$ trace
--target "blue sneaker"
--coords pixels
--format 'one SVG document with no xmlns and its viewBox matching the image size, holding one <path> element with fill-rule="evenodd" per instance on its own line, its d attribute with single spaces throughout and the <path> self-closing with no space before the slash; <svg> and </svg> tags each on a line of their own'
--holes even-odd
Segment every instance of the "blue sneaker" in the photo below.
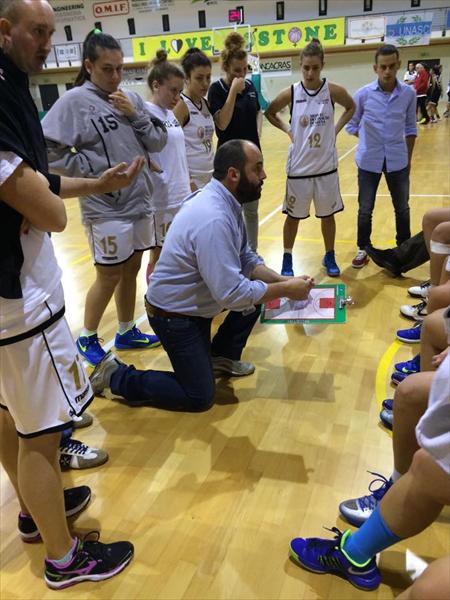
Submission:
<svg viewBox="0 0 450 600">
<path fill-rule="evenodd" d="M 159 338 L 155 335 L 151 335 L 143 333 L 134 325 L 131 329 L 122 334 L 117 333 L 115 337 L 115 347 L 122 350 L 142 348 L 155 348 L 161 345 Z"/>
<path fill-rule="evenodd" d="M 292 254 L 288 253 L 284 253 L 283 256 L 281 275 L 286 276 L 294 276 Z"/>
<path fill-rule="evenodd" d="M 80 355 L 92 366 L 96 366 L 104 357 L 106 353 L 100 344 L 97 334 L 94 334 L 90 336 L 80 336 L 76 341 L 76 346 Z"/>
<path fill-rule="evenodd" d="M 394 366 L 395 370 L 401 373 L 407 374 L 408 375 L 414 373 L 420 372 L 420 356 L 418 353 L 412 360 L 396 363 Z"/>
<path fill-rule="evenodd" d="M 401 383 L 408 375 L 409 374 L 398 372 L 399 371 L 394 371 L 391 376 L 391 383 L 395 385 L 397 385 Z"/>
<path fill-rule="evenodd" d="M 393 429 L 393 410 L 390 410 L 385 408 L 380 412 L 379 416 L 380 420 L 384 426 L 388 429 L 392 431 Z"/>
<path fill-rule="evenodd" d="M 336 534 L 334 540 L 318 538 L 297 538 L 292 540 L 290 544 L 290 555 L 299 565 L 313 572 L 321 574 L 329 573 L 339 575 L 348 580 L 351 584 L 360 589 L 369 591 L 377 588 L 381 582 L 381 576 L 376 564 L 375 558 L 370 559 L 367 563 L 360 565 L 349 559 L 342 547 L 350 533 L 350 529 L 343 533 L 338 529 L 334 527 L 329 530 Z"/>
<path fill-rule="evenodd" d="M 417 322 L 412 328 L 406 329 L 398 330 L 396 335 L 397 339 L 406 343 L 420 343 L 421 330 L 422 322 Z"/>
<path fill-rule="evenodd" d="M 323 266 L 325 266 L 328 276 L 332 277 L 336 277 L 340 275 L 340 270 L 336 263 L 335 258 L 335 254 L 334 250 L 326 252 L 322 262 Z"/>
<path fill-rule="evenodd" d="M 387 480 L 383 475 L 369 471 L 369 473 L 375 476 L 368 487 L 370 494 L 361 497 L 343 501 L 339 506 L 339 511 L 342 517 L 354 526 L 359 527 L 369 518 L 376 507 L 393 483 L 391 479 Z M 381 484 L 378 488 L 372 489 L 377 482 Z"/>
<path fill-rule="evenodd" d="M 382 403 L 382 407 L 389 410 L 393 410 L 393 399 L 384 399 Z"/>
</svg>

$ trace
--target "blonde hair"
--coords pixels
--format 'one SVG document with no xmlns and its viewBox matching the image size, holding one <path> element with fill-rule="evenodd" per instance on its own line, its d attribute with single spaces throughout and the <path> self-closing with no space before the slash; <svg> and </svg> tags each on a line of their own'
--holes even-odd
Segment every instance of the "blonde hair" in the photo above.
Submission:
<svg viewBox="0 0 450 600">
<path fill-rule="evenodd" d="M 243 36 L 236 32 L 232 32 L 226 37 L 225 42 L 225 48 L 222 50 L 221 55 L 222 67 L 226 72 L 230 66 L 231 61 L 235 59 L 238 60 L 243 60 L 247 58 L 247 52 L 245 49 L 246 42 Z"/>
</svg>

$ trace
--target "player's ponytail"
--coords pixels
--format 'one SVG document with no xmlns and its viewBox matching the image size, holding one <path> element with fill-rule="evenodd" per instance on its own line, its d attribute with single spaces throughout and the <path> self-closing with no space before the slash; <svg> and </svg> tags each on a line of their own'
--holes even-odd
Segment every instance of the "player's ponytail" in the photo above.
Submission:
<svg viewBox="0 0 450 600">
<path fill-rule="evenodd" d="M 82 65 L 80 70 L 77 75 L 74 86 L 81 86 L 86 80 L 90 80 L 90 75 L 86 68 L 85 63 L 86 59 L 87 59 L 94 64 L 99 57 L 99 51 L 104 50 L 119 50 L 122 54 L 122 49 L 120 43 L 111 35 L 102 33 L 99 29 L 93 29 L 86 37 L 83 44 Z"/>
<path fill-rule="evenodd" d="M 231 61 L 235 59 L 238 60 L 243 60 L 247 58 L 247 52 L 245 49 L 246 43 L 244 37 L 237 32 L 232 32 L 226 37 L 225 42 L 225 48 L 221 51 L 221 57 L 222 67 L 225 72 L 229 69 Z"/>
<path fill-rule="evenodd" d="M 322 45 L 318 38 L 312 38 L 310 42 L 302 49 L 300 56 L 300 62 L 302 62 L 303 58 L 308 57 L 316 56 L 320 58 L 322 65 L 324 62 L 324 53 Z"/>
<path fill-rule="evenodd" d="M 150 66 L 151 67 L 148 75 L 147 82 L 149 87 L 153 92 L 153 83 L 156 82 L 161 84 L 172 76 L 175 76 L 184 79 L 184 73 L 176 64 L 172 63 L 167 60 L 168 56 L 167 51 L 161 48 L 157 52 L 155 58 L 151 61 Z"/>
</svg>

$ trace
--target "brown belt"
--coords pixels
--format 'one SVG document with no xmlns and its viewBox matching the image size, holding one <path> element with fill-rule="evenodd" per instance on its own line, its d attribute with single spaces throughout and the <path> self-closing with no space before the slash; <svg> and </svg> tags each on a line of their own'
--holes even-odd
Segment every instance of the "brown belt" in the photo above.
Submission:
<svg viewBox="0 0 450 600">
<path fill-rule="evenodd" d="M 150 317 L 176 318 L 181 318 L 186 319 L 193 318 L 188 315 L 172 312 L 166 311 L 160 308 L 154 306 L 148 302 L 147 298 L 145 298 L 145 306 L 147 314 Z"/>
</svg>

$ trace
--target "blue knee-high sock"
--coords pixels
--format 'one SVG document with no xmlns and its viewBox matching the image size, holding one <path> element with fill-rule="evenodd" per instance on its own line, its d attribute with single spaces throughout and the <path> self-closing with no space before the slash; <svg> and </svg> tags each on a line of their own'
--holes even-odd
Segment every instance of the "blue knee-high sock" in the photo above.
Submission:
<svg viewBox="0 0 450 600">
<path fill-rule="evenodd" d="M 361 526 L 359 530 L 347 537 L 344 542 L 342 549 L 349 559 L 357 565 L 364 566 L 373 557 L 379 552 L 397 543 L 401 538 L 394 534 L 383 519 L 378 505 L 368 520 Z"/>
</svg>

